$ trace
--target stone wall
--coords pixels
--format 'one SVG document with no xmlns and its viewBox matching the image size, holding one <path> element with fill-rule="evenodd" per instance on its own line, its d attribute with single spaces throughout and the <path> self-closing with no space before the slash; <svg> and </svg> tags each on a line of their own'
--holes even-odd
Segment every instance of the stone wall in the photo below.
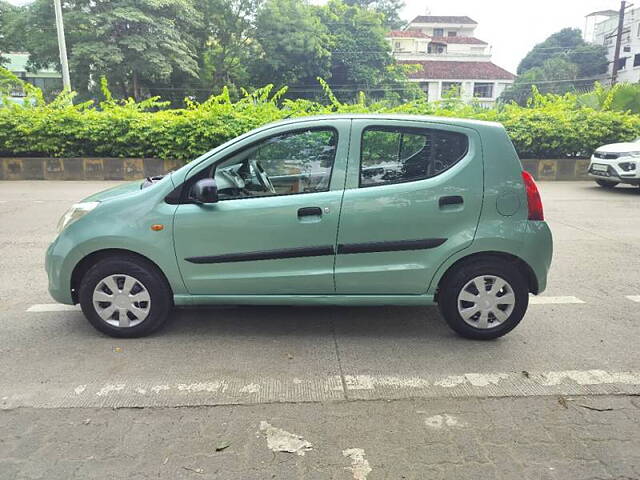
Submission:
<svg viewBox="0 0 640 480">
<path fill-rule="evenodd" d="M 180 162 L 150 158 L 0 158 L 0 180 L 134 180 L 165 173 L 181 166 Z M 524 168 L 532 174 L 536 180 L 588 180 L 587 171 L 589 159 L 523 159 L 522 163 Z"/>
<path fill-rule="evenodd" d="M 179 167 L 183 163 L 151 158 L 0 158 L 0 180 L 135 180 L 150 176 L 159 175 Z"/>
</svg>

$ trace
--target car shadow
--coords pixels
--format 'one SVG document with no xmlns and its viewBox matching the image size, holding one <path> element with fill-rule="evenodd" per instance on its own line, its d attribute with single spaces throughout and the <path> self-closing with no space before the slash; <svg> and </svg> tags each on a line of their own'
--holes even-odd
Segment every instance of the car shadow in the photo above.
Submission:
<svg viewBox="0 0 640 480">
<path fill-rule="evenodd" d="M 640 188 L 636 186 L 630 185 L 619 185 L 612 189 L 605 189 L 595 184 L 589 186 L 585 186 L 585 189 L 592 190 L 615 195 L 628 195 L 626 196 L 640 195 Z"/>
<path fill-rule="evenodd" d="M 167 335 L 176 337 L 197 335 L 210 336 L 243 335 L 270 337 L 296 336 L 338 335 L 342 337 L 376 337 L 399 338 L 432 337 L 455 337 L 435 307 L 339 307 L 259 306 L 238 306 L 217 308 L 185 308 L 175 309 L 167 325 L 158 335 Z"/>
<path fill-rule="evenodd" d="M 163 328 L 147 337 L 117 340 L 126 342 L 130 341 L 141 345 L 166 344 L 178 342 L 210 344 L 227 339 L 239 340 L 243 337 L 280 340 L 288 338 L 321 341 L 338 337 L 345 339 L 362 339 L 417 340 L 429 343 L 438 343 L 444 340 L 466 341 L 449 328 L 436 307 L 410 307 L 388 306 L 366 307 L 316 306 L 222 306 L 218 307 L 200 307 L 174 308 Z M 48 314 L 59 322 L 39 322 L 33 326 L 48 338 L 71 337 L 79 341 L 100 342 L 99 338 L 113 340 L 108 335 L 97 332 L 79 312 L 57 312 Z"/>
</svg>

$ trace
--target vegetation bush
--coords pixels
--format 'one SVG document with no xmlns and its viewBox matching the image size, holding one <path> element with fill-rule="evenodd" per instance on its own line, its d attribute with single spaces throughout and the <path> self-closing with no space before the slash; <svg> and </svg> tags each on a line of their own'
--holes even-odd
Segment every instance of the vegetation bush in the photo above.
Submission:
<svg viewBox="0 0 640 480">
<path fill-rule="evenodd" d="M 232 101 L 227 90 L 199 104 L 188 100 L 185 109 L 170 109 L 156 97 L 136 103 L 132 100 L 114 100 L 103 81 L 104 100 L 97 104 L 89 102 L 74 105 L 71 101 L 73 94 L 63 94 L 48 104 L 37 89 L 28 88 L 28 96 L 23 105 L 9 103 L 6 97 L 0 100 L 0 156 L 107 157 L 152 157 L 188 161 L 238 135 L 261 125 L 286 118 L 320 114 L 343 113 L 398 113 L 459 117 L 501 122 L 507 130 L 521 158 L 555 158 L 588 156 L 599 145 L 632 139 L 640 135 L 640 115 L 611 110 L 606 104 L 595 106 L 570 93 L 563 96 L 534 94 L 526 107 L 511 104 L 489 109 L 451 99 L 431 104 L 422 99 L 396 106 L 385 102 L 368 103 L 362 94 L 356 103 L 342 103 L 337 100 L 326 83 L 320 80 L 328 101 L 322 103 L 301 99 L 296 100 L 282 99 L 286 89 L 274 92 L 271 86 L 248 92 L 238 101 Z M 5 69 L 4 80 L 8 82 Z"/>
</svg>

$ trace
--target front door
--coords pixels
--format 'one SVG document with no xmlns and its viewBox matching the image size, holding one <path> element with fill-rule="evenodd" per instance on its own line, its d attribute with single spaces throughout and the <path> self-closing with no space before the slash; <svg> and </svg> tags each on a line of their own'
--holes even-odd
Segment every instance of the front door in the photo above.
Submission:
<svg viewBox="0 0 640 480">
<path fill-rule="evenodd" d="M 337 294 L 424 294 L 436 270 L 449 256 L 471 244 L 478 224 L 483 198 L 483 159 L 479 135 L 472 129 L 435 123 L 400 121 L 379 121 L 359 119 L 353 121 L 350 157 L 339 229 L 335 274 Z"/>
<path fill-rule="evenodd" d="M 292 127 L 276 127 L 244 141 L 231 152 L 224 152 L 195 174 L 194 178 L 211 175 L 216 179 L 220 201 L 210 205 L 182 204 L 176 210 L 174 225 L 175 249 L 181 273 L 190 294 L 225 295 L 325 294 L 335 294 L 333 274 L 336 235 L 346 167 L 350 120 L 329 122 L 308 122 Z"/>
</svg>

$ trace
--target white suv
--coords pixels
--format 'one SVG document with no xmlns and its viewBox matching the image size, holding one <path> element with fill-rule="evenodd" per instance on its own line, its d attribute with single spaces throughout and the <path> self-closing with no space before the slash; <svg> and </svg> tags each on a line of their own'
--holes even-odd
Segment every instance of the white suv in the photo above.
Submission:
<svg viewBox="0 0 640 480">
<path fill-rule="evenodd" d="M 588 171 L 589 175 L 601 186 L 605 188 L 613 188 L 619 183 L 625 183 L 640 186 L 640 137 L 632 142 L 611 144 L 602 146 L 597 149 L 592 156 Z"/>
</svg>

